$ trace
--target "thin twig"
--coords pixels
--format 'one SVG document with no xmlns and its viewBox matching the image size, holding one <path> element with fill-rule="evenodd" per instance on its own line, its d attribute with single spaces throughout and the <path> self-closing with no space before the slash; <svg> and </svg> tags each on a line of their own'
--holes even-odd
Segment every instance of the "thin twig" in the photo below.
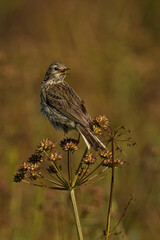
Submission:
<svg viewBox="0 0 160 240">
<path fill-rule="evenodd" d="M 92 175 L 102 164 L 101 163 L 86 176 L 84 177 L 84 173 L 83 176 L 76 182 L 76 184 L 81 184 L 82 181 L 86 180 L 90 175 Z M 85 172 L 85 173 L 87 173 Z M 88 169 L 87 169 L 88 170 Z M 84 178 L 83 178 L 84 177 Z"/>
<path fill-rule="evenodd" d="M 105 233 L 105 239 L 108 240 L 110 231 L 110 226 L 111 210 L 113 197 L 113 193 L 114 179 L 114 141 L 112 137 L 111 141 L 111 145 L 112 157 L 112 166 L 111 181 L 110 192 L 109 203 L 108 207 L 107 220 L 106 228 Z"/>
<path fill-rule="evenodd" d="M 72 183 L 72 187 L 74 187 L 79 176 L 79 171 L 82 166 L 83 160 L 83 159 L 86 155 L 88 151 L 88 148 L 86 148 L 81 160 L 78 167 L 76 171 L 76 174 L 74 178 Z"/>
<path fill-rule="evenodd" d="M 43 184 L 43 185 L 30 182 L 26 180 L 21 180 L 24 182 L 31 185 L 41 187 L 45 187 L 50 189 L 61 190 L 67 190 L 67 188 L 51 187 L 49 186 Z"/>
<path fill-rule="evenodd" d="M 61 172 L 61 171 L 54 161 L 51 161 L 51 163 L 57 172 L 57 174 L 56 174 L 59 179 L 61 179 L 61 180 L 64 184 L 68 184 L 63 175 Z M 48 158 L 49 159 L 50 159 L 48 154 L 45 150 L 44 152 Z M 58 177 L 58 175 L 59 175 L 59 176 Z"/>
<path fill-rule="evenodd" d="M 106 167 L 99 172 L 93 176 L 85 180 L 84 180 L 79 184 L 84 184 L 86 182 L 90 181 L 98 176 L 102 173 L 106 171 L 108 168 L 109 167 Z"/>
<path fill-rule="evenodd" d="M 78 178 L 75 184 L 76 185 L 77 185 L 81 184 L 81 180 L 83 180 L 83 178 L 87 172 L 89 168 L 89 164 L 84 170 L 84 171 L 80 177 L 79 180 Z"/>
<path fill-rule="evenodd" d="M 128 208 L 130 204 L 133 200 L 134 198 L 134 196 L 133 193 L 127 204 L 125 208 L 124 207 L 124 211 L 122 215 L 119 220 L 115 226 L 110 232 L 110 234 L 116 229 L 121 222 L 125 215 Z"/>
<path fill-rule="evenodd" d="M 52 174 L 47 171 L 47 173 L 50 177 L 52 177 L 56 182 L 58 184 L 57 182 L 58 180 L 59 184 L 61 184 L 61 186 L 65 186 L 65 187 L 68 187 L 68 184 L 64 182 L 63 180 L 55 173 Z M 45 169 L 45 168 L 42 168 Z M 55 176 L 57 176 L 55 177 Z M 54 174 L 54 175 L 53 175 Z M 56 178 L 57 177 L 57 178 Z"/>
<path fill-rule="evenodd" d="M 58 186 L 59 186 L 63 187 L 64 185 L 63 183 L 63 185 L 52 180 L 41 175 L 41 178 L 45 180 Z"/>
</svg>

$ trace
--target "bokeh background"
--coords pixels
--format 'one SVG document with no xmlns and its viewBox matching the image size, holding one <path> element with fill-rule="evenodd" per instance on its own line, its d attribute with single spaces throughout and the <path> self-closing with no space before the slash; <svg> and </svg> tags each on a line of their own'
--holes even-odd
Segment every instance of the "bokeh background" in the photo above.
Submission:
<svg viewBox="0 0 160 240">
<path fill-rule="evenodd" d="M 76 234 L 73 222 L 73 217 L 68 194 L 40 189 L 24 184 L 16 184 L 12 182 L 13 176 L 20 163 L 28 158 L 32 153 L 37 143 L 42 139 L 48 137 L 54 141 L 61 137 L 63 133 L 55 133 L 50 124 L 40 113 L 40 99 L 39 95 L 42 81 L 45 73 L 51 62 L 60 60 L 73 70 L 66 80 L 78 93 L 85 102 L 90 115 L 94 117 L 98 114 L 106 114 L 111 120 L 114 127 L 124 124 L 126 128 L 130 128 L 137 145 L 131 149 L 125 149 L 130 163 L 117 171 L 113 212 L 113 217 L 118 220 L 122 213 L 130 194 L 134 193 L 136 197 L 135 201 L 129 208 L 121 226 L 122 234 L 114 239 L 145 240 L 157 240 L 160 236 L 160 210 L 159 205 L 160 173 L 160 69 L 160 0 L 117 0 L 113 1 L 105 0 L 66 1 L 58 0 L 33 1 L 29 0 L 14 0 L 10 1 L 0 0 L 0 137 L 0 155 L 1 159 L 0 176 L 0 239 L 14 240 L 69 239 L 76 239 Z M 77 196 L 85 239 L 99 239 L 105 226 L 105 214 L 106 210 L 107 190 L 101 181 L 78 192 Z"/>
</svg>

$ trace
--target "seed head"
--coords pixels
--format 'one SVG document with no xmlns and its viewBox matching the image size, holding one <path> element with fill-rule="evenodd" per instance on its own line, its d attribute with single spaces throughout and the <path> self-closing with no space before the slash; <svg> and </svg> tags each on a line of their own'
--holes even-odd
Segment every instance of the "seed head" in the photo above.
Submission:
<svg viewBox="0 0 160 240">
<path fill-rule="evenodd" d="M 100 115 L 98 116 L 97 116 L 94 122 L 94 124 L 105 130 L 107 130 L 108 126 L 109 126 L 109 122 L 108 118 L 104 115 Z"/>
<path fill-rule="evenodd" d="M 95 154 L 90 152 L 91 153 L 87 153 L 85 157 L 84 159 L 83 157 L 83 162 L 88 165 L 93 164 L 96 162 L 96 158 Z"/>
<path fill-rule="evenodd" d="M 66 140 L 65 138 L 62 142 L 61 140 L 61 146 L 64 151 L 69 151 L 69 150 L 73 152 L 77 150 L 78 148 L 77 144 L 78 146 L 78 141 L 74 139 L 68 138 Z"/>
<path fill-rule="evenodd" d="M 48 139 L 43 139 L 38 146 L 37 151 L 37 152 L 41 152 L 50 150 L 50 151 L 54 149 L 56 145 L 56 143 L 54 143 Z"/>
<path fill-rule="evenodd" d="M 101 158 L 107 159 L 112 157 L 112 152 L 107 149 L 108 150 L 102 150 L 99 154 Z"/>
<path fill-rule="evenodd" d="M 25 172 L 26 171 L 27 173 L 28 167 L 28 162 L 23 162 L 20 166 L 18 170 L 20 172 Z"/>
<path fill-rule="evenodd" d="M 102 135 L 102 131 L 100 127 L 98 125 L 94 124 L 93 125 L 93 130 L 96 135 Z"/>
<path fill-rule="evenodd" d="M 31 157 L 29 157 L 28 162 L 33 163 L 33 164 L 38 163 L 43 161 L 42 156 L 42 155 L 37 152 L 37 153 L 31 155 Z"/>
<path fill-rule="evenodd" d="M 14 182 L 20 182 L 25 178 L 26 172 L 24 171 L 18 171 L 15 175 L 13 179 Z"/>
<path fill-rule="evenodd" d="M 30 163 L 28 161 L 28 165 L 27 169 L 30 171 L 35 171 L 40 170 L 41 166 L 41 164 L 39 163 L 34 163 L 36 164 Z"/>
<path fill-rule="evenodd" d="M 50 155 L 50 160 L 52 161 L 61 160 L 62 158 L 62 154 L 58 153 L 59 152 L 55 152 L 51 154 Z"/>
<path fill-rule="evenodd" d="M 112 168 L 112 159 L 110 158 L 108 159 L 104 159 L 104 162 L 103 160 L 102 165 L 108 167 L 108 168 Z M 117 167 L 121 166 L 124 162 L 118 158 L 115 158 L 114 161 L 114 166 Z"/>
</svg>

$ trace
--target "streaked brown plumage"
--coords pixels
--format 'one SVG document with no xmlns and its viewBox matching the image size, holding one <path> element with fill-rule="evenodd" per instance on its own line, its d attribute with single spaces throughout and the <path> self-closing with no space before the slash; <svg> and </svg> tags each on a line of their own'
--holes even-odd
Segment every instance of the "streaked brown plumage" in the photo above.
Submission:
<svg viewBox="0 0 160 240">
<path fill-rule="evenodd" d="M 56 63 L 51 64 L 49 68 L 46 73 L 44 81 L 42 82 L 41 95 L 41 110 L 44 114 L 46 118 L 50 121 L 54 128 L 58 130 L 63 130 L 66 134 L 70 130 L 75 129 L 79 131 L 87 144 L 88 148 L 93 147 L 94 149 L 101 148 L 106 148 L 102 142 L 96 137 L 93 131 L 91 119 L 85 108 L 84 103 L 76 93 L 64 80 L 66 73 L 67 69 L 63 63 L 59 62 L 54 62 Z"/>
</svg>

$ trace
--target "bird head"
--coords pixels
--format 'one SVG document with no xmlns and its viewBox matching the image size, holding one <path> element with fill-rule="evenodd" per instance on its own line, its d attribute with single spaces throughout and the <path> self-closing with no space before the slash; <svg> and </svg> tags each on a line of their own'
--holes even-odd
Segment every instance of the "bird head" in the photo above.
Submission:
<svg viewBox="0 0 160 240">
<path fill-rule="evenodd" d="M 54 81 L 63 81 L 67 73 L 67 69 L 68 70 L 71 68 L 67 68 L 63 63 L 59 62 L 55 62 L 51 64 L 48 69 L 46 73 L 46 75 L 45 79 L 48 80 L 52 79 Z"/>
</svg>

